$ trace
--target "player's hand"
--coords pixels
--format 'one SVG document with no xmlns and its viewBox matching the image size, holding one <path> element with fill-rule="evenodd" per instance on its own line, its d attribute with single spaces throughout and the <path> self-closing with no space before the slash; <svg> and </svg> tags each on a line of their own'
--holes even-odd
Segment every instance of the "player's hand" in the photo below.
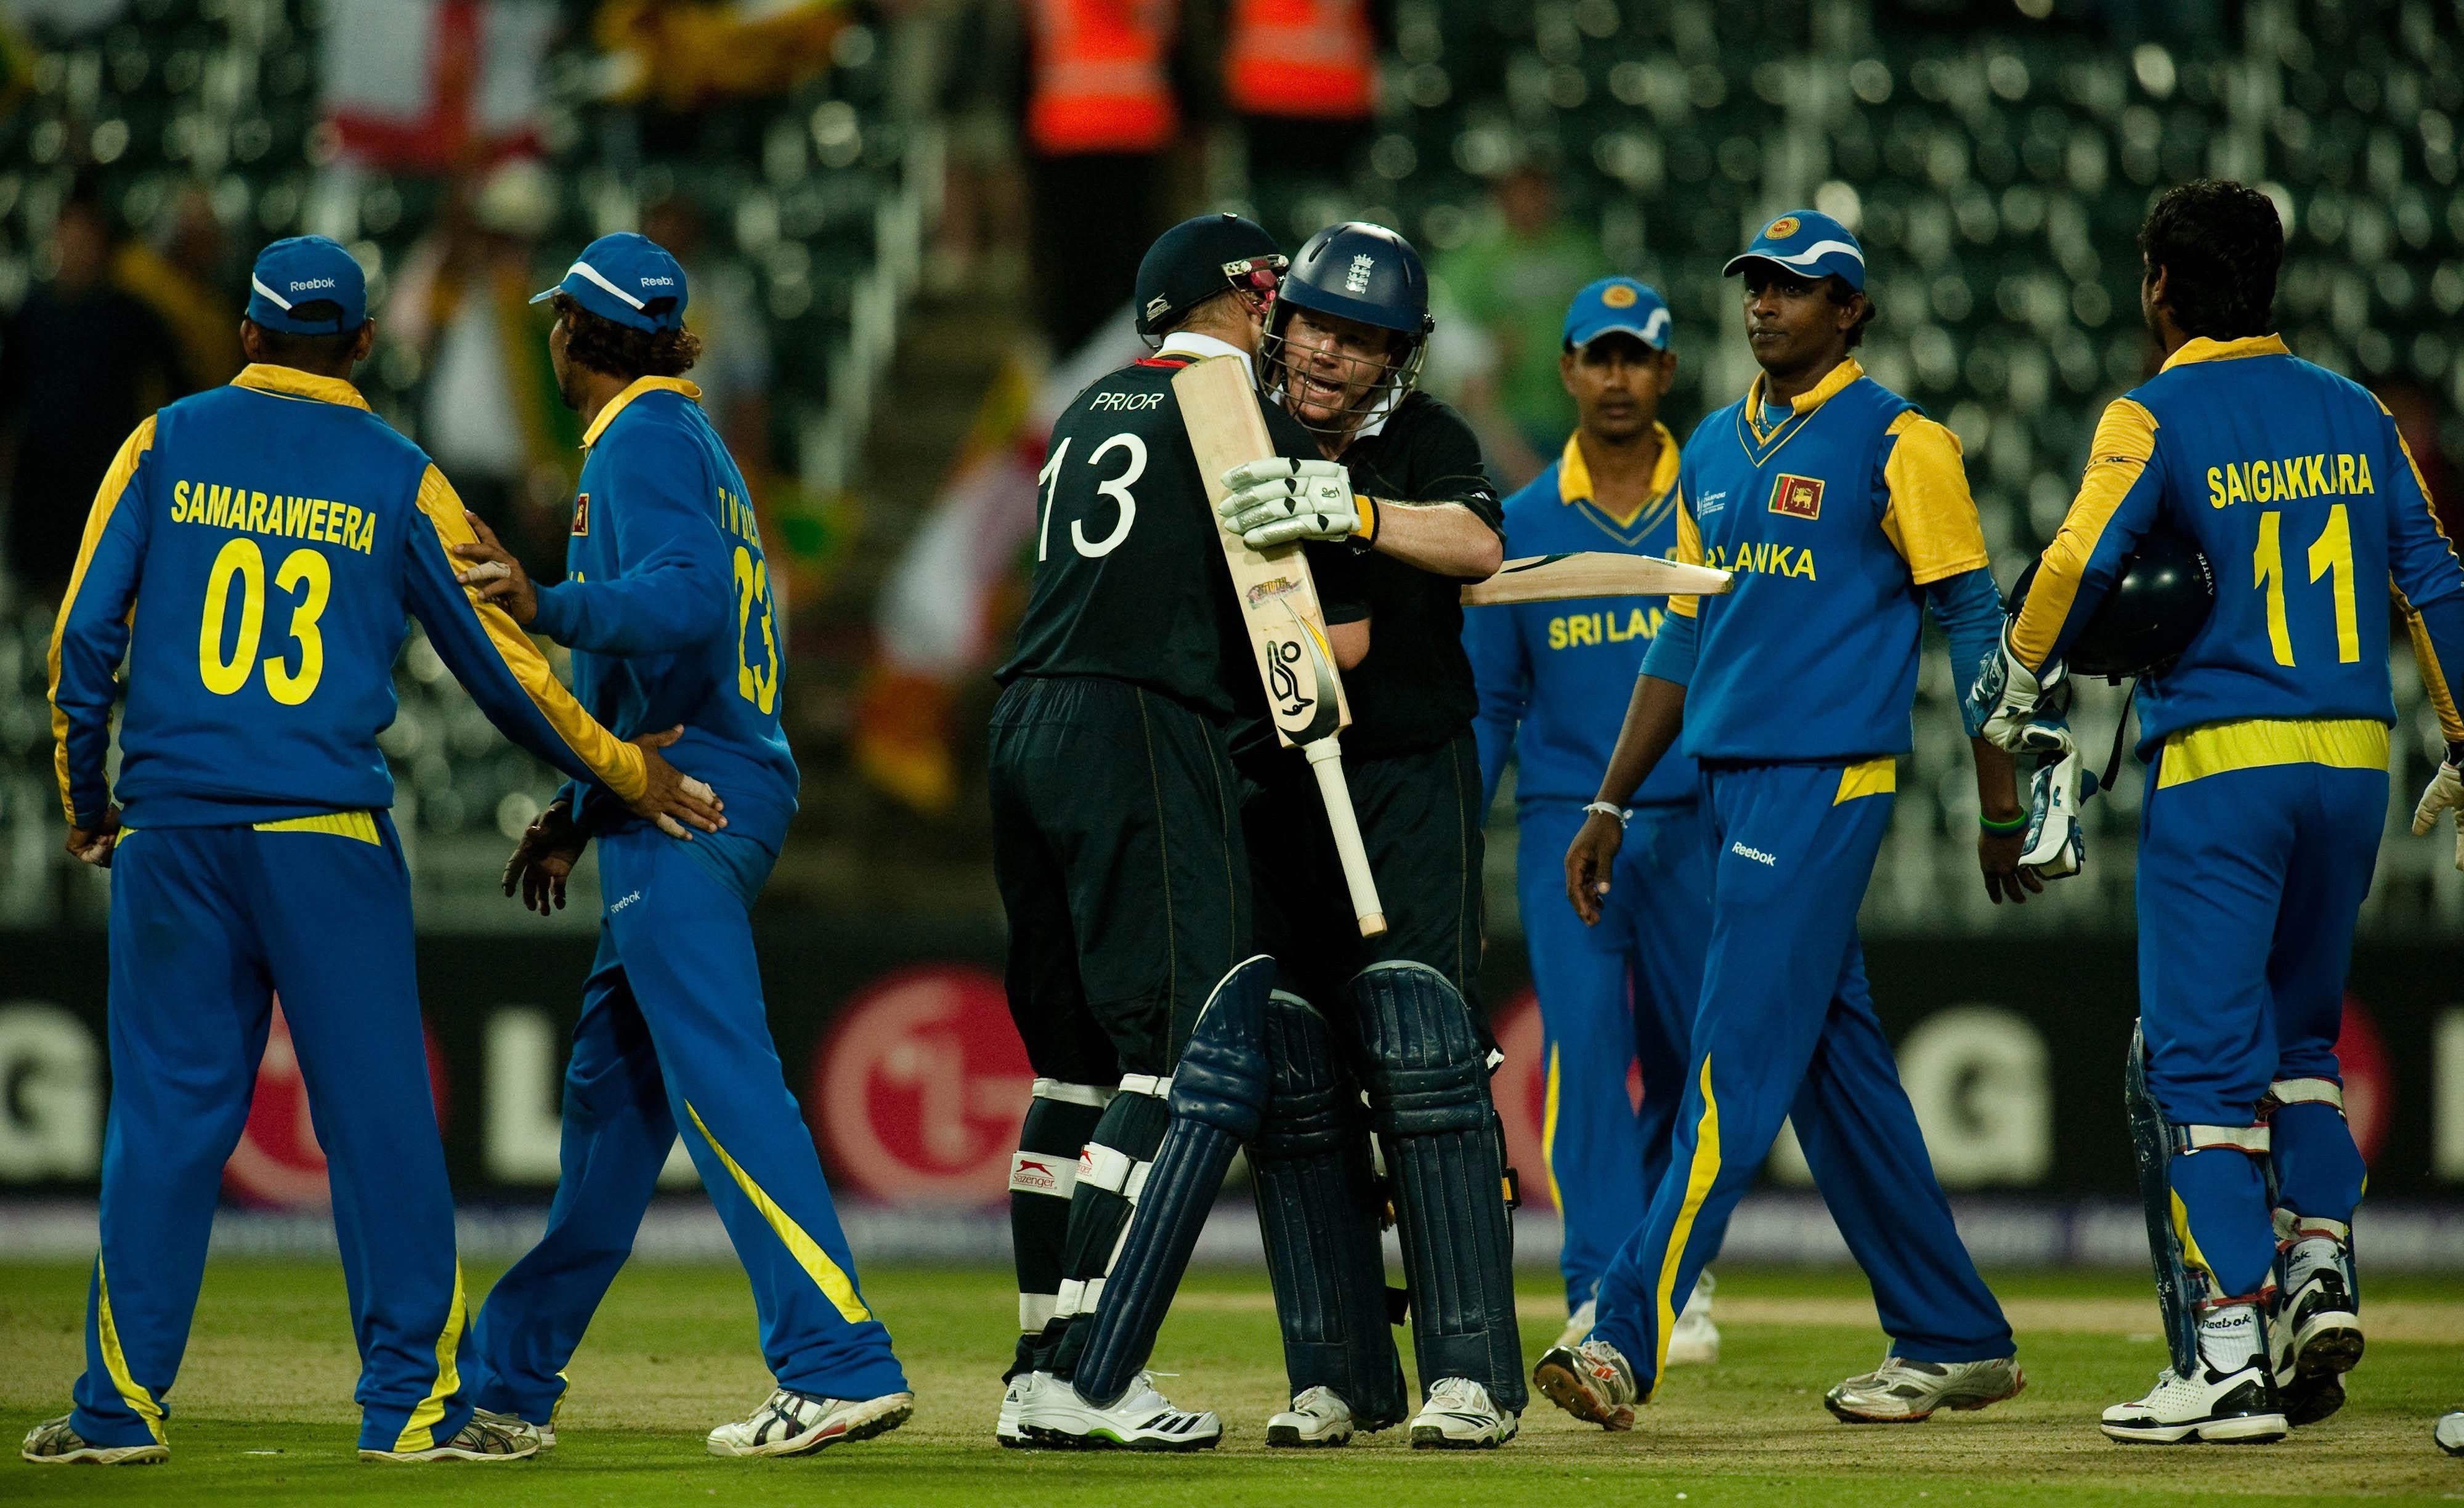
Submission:
<svg viewBox="0 0 2464 1508">
<path fill-rule="evenodd" d="M 107 804 L 99 825 L 92 830 L 71 827 L 65 845 L 66 851 L 84 863 L 101 868 L 109 868 L 121 827 L 121 813 L 117 804 Z"/>
<path fill-rule="evenodd" d="M 2431 832 L 2442 813 L 2453 812 L 2457 833 L 2454 863 L 2457 870 L 2464 870 L 2464 743 L 2452 743 L 2447 746 L 2446 758 L 2421 798 L 2412 820 L 2411 832 L 2416 836 L 2424 836 Z"/>
<path fill-rule="evenodd" d="M 656 752 L 675 742 L 683 731 L 680 724 L 661 733 L 648 734 L 629 740 L 643 751 L 648 783 L 642 796 L 627 804 L 636 815 L 651 820 L 662 832 L 672 838 L 690 841 L 692 835 L 685 824 L 711 833 L 726 827 L 722 802 L 709 785 L 677 770 Z"/>
<path fill-rule="evenodd" d="M 529 625 L 537 616 L 537 591 L 518 559 L 502 546 L 488 524 L 478 514 L 466 511 L 465 516 L 477 537 L 473 542 L 451 546 L 451 554 L 467 564 L 455 576 L 457 583 L 475 589 L 481 601 L 492 601 L 507 612 L 518 624 Z"/>
<path fill-rule="evenodd" d="M 570 807 L 559 801 L 550 805 L 527 827 L 506 865 L 503 877 L 504 894 L 514 896 L 518 885 L 522 905 L 543 916 L 565 907 L 566 882 L 588 841 L 587 835 L 573 820 Z"/>
<path fill-rule="evenodd" d="M 1347 469 L 1333 461 L 1273 458 L 1249 462 L 1226 470 L 1221 480 L 1228 492 L 1218 507 L 1226 526 L 1253 549 L 1263 549 L 1302 538 L 1337 539 L 1349 536 L 1359 527 L 1359 516 Z"/>
<path fill-rule="evenodd" d="M 2072 737 L 2062 721 L 2069 710 L 2073 690 L 2064 667 L 2057 660 L 2037 671 L 2030 671 L 2012 652 L 2007 623 L 1994 651 L 1985 659 L 1967 695 L 1967 722 L 1988 741 L 2012 754 L 2034 754 L 2058 756 L 2072 748 Z"/>
<path fill-rule="evenodd" d="M 1611 889 L 1609 878 L 1624 834 L 1622 824 L 1603 813 L 1591 812 L 1567 851 L 1565 862 L 1566 892 L 1571 905 L 1586 926 L 1595 925 L 1600 915 L 1600 901 Z"/>
<path fill-rule="evenodd" d="M 2021 863 L 2028 834 L 2024 831 L 2000 835 L 1980 831 L 1978 845 L 1979 863 L 1989 899 L 1997 906 L 2006 898 L 2015 905 L 2024 905 L 2027 893 L 2042 893 L 2044 883 L 2035 870 Z"/>
</svg>

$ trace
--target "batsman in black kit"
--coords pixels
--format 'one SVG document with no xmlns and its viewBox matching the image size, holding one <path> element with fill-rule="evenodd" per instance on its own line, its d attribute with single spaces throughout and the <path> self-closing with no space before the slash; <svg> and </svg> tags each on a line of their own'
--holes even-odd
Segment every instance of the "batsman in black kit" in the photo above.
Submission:
<svg viewBox="0 0 2464 1508">
<path fill-rule="evenodd" d="M 1032 593 L 991 723 L 990 772 L 996 875 L 1009 920 L 1008 1002 L 1037 1077 L 1010 1182 L 1023 1330 L 997 1429 L 1001 1445 L 1194 1451 L 1218 1443 L 1217 1415 L 1173 1409 L 1142 1371 L 1157 1327 L 1235 1149 L 1254 1130 L 1266 1092 L 1263 1026 L 1273 964 L 1253 954 L 1250 876 L 1230 748 L 1234 726 L 1266 711 L 1220 536 L 1170 379 L 1196 359 L 1251 361 L 1286 259 L 1261 227 L 1232 215 L 1186 221 L 1157 240 L 1140 268 L 1136 295 L 1141 332 L 1161 340 L 1155 355 L 1093 382 L 1055 424 L 1041 476 Z M 1292 456 L 1315 453 L 1310 435 L 1269 407 L 1268 427 Z"/>
<path fill-rule="evenodd" d="M 1495 1054 L 1475 994 L 1482 951 L 1482 783 L 1471 725 L 1478 700 L 1461 640 L 1461 585 L 1493 574 L 1503 558 L 1499 508 L 1469 425 L 1414 383 L 1431 324 L 1420 258 L 1402 237 L 1380 227 L 1348 222 L 1320 232 L 1294 257 L 1261 345 L 1270 396 L 1319 441 L 1311 460 L 1251 463 L 1229 475 L 1221 514 L 1253 545 L 1316 539 L 1334 557 L 1314 568 L 1321 590 L 1366 612 L 1372 642 L 1344 683 L 1354 720 L 1342 738 L 1352 798 L 1391 930 L 1372 941 L 1359 936 L 1309 772 L 1291 750 L 1243 750 L 1252 789 L 1243 810 L 1256 867 L 1259 946 L 1282 964 L 1266 1018 L 1273 1094 L 1249 1150 L 1294 1399 L 1268 1422 L 1270 1446 L 1325 1446 L 1410 1418 L 1415 1448 L 1486 1449 L 1511 1438 L 1528 1397 L 1511 1285 L 1510 1182 L 1488 1082 Z M 1384 1154 L 1401 1242 L 1422 1399 L 1412 1413 L 1389 1328 L 1377 1213 L 1358 1109 L 1365 1089 L 1367 1122 Z"/>
</svg>

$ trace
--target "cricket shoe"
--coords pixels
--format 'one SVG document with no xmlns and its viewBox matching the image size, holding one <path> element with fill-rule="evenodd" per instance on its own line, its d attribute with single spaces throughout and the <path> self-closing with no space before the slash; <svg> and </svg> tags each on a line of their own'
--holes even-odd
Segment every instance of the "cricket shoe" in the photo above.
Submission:
<svg viewBox="0 0 2464 1508">
<path fill-rule="evenodd" d="M 2217 1372 L 2201 1366 L 2197 1377 L 2184 1378 L 2168 1367 L 2160 1373 L 2155 1388 L 2140 1401 L 2113 1406 L 2103 1411 L 2101 1429 L 2108 1437 L 2123 1443 L 2181 1444 L 2203 1442 L 2251 1444 L 2282 1440 L 2291 1430 L 2264 1358 L 2254 1358 L 2249 1364 L 2230 1372 Z"/>
<path fill-rule="evenodd" d="M 1619 1351 L 1607 1341 L 1588 1341 L 1573 1346 L 1560 1345 L 1545 1352 L 1534 1367 L 1534 1385 L 1554 1404 L 1576 1417 L 1614 1432 L 1632 1429 L 1639 1389 L 1633 1368 Z"/>
<path fill-rule="evenodd" d="M 475 1409 L 468 1424 L 446 1442 L 423 1449 L 386 1451 L 363 1448 L 359 1453 L 360 1460 L 404 1464 L 453 1461 L 492 1463 L 529 1459 L 542 1449 L 539 1429 L 516 1416 Z"/>
<path fill-rule="evenodd" d="M 20 1458 L 37 1465 L 58 1464 L 128 1465 L 159 1464 L 169 1457 L 167 1443 L 159 1441 L 137 1445 L 112 1447 L 90 1444 L 73 1430 L 69 1414 L 37 1423 L 24 1437 Z"/>
<path fill-rule="evenodd" d="M 780 1388 L 746 1419 L 722 1425 L 711 1431 L 706 1442 L 709 1453 L 722 1457 L 792 1456 L 814 1453 L 836 1444 L 871 1438 L 898 1428 L 913 1416 L 913 1393 L 903 1391 L 862 1400 L 817 1397 Z"/>
<path fill-rule="evenodd" d="M 2284 1287 L 2268 1329 L 2276 1347 L 2274 1372 L 2286 1419 L 2297 1428 L 2317 1423 L 2334 1414 L 2345 1400 L 2342 1375 L 2357 1366 L 2365 1345 L 2350 1274 L 2348 1250 L 2331 1236 L 2312 1236 L 2290 1241 L 2284 1261 Z"/>
<path fill-rule="evenodd" d="M 1030 1370 L 1018 1373 L 1007 1381 L 996 1427 L 997 1443 L 1004 1449 L 1033 1449 L 1039 1444 L 1025 1433 L 1022 1421 L 1032 1401 L 1048 1388 L 1063 1386 L 1048 1372 Z"/>
<path fill-rule="evenodd" d="M 2014 1356 L 1953 1363 L 1915 1361 L 1889 1354 L 1875 1371 L 1846 1379 L 1825 1394 L 1824 1405 L 1839 1420 L 1853 1424 L 1896 1424 L 1923 1422 L 1938 1410 L 1975 1410 L 2018 1395 L 2027 1384 Z"/>
<path fill-rule="evenodd" d="M 1410 1445 L 1415 1450 L 1491 1450 L 1513 1438 L 1518 1432 L 1518 1414 L 1497 1408 L 1486 1388 L 1464 1377 L 1441 1378 L 1432 1386 L 1422 1408 L 1409 1424 Z"/>
<path fill-rule="evenodd" d="M 1290 1409 L 1271 1415 L 1266 1428 L 1266 1445 L 1279 1448 L 1319 1448 L 1348 1446 L 1355 1432 L 1355 1421 L 1348 1403 L 1331 1388 L 1317 1385 L 1292 1397 Z"/>
<path fill-rule="evenodd" d="M 1720 1354 L 1720 1332 L 1711 1318 L 1712 1298 L 1717 1284 L 1707 1268 L 1701 1274 L 1692 1294 L 1671 1328 L 1665 1358 L 1665 1366 L 1716 1364 Z"/>
<path fill-rule="evenodd" d="M 1587 1338 L 1596 1322 L 1596 1299 L 1587 1299 L 1572 1312 L 1566 1323 L 1551 1346 L 1551 1350 L 1571 1350 L 1577 1346 Z"/>
<path fill-rule="evenodd" d="M 2444 1453 L 2456 1456 L 2464 1456 L 2464 1410 L 2443 1415 L 2434 1426 L 2433 1440 Z"/>
<path fill-rule="evenodd" d="M 1142 1372 L 1119 1399 L 1104 1408 L 1086 1400 L 1072 1385 L 1049 1377 L 1022 1402 L 1019 1426 L 1030 1445 L 1060 1449 L 1118 1450 L 1177 1453 L 1214 1449 L 1222 1437 L 1221 1419 L 1214 1412 L 1178 1410 L 1154 1387 L 1155 1372 Z"/>
</svg>

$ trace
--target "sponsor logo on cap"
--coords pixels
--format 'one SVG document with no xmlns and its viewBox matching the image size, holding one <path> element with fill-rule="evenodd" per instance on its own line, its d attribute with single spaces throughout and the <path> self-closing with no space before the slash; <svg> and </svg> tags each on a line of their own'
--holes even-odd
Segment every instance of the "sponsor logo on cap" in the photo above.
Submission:
<svg viewBox="0 0 2464 1508">
<path fill-rule="evenodd" d="M 1353 294 L 1366 293 L 1375 266 L 1374 259 L 1369 253 L 1357 253 L 1352 260 L 1346 277 L 1346 290 Z"/>
<path fill-rule="evenodd" d="M 639 284 L 644 287 L 662 286 L 673 286 L 674 279 L 663 275 L 654 277 L 650 276 L 644 276 L 639 279 Z"/>
<path fill-rule="evenodd" d="M 1764 232 L 1764 238 L 1770 240 L 1783 240 L 1796 233 L 1800 227 L 1800 221 L 1795 216 L 1783 216 L 1771 223 Z"/>
<path fill-rule="evenodd" d="M 1818 518 L 1824 486 L 1821 479 L 1783 473 L 1775 479 L 1773 490 L 1768 506 L 1770 513 L 1809 519 Z"/>
<path fill-rule="evenodd" d="M 1606 289 L 1601 295 L 1601 301 L 1606 308 L 1622 309 L 1635 305 L 1639 299 L 1639 295 L 1633 287 L 1623 284 L 1615 284 Z"/>
<path fill-rule="evenodd" d="M 306 290 L 336 288 L 336 281 L 330 277 L 320 277 L 302 280 L 295 280 L 289 283 L 288 287 L 290 291 L 295 293 Z"/>
</svg>

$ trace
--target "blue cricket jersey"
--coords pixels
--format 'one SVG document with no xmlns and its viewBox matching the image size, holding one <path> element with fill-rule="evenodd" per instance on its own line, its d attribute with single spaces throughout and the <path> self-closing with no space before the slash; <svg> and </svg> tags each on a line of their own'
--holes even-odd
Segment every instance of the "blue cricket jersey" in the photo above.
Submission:
<svg viewBox="0 0 2464 1508">
<path fill-rule="evenodd" d="M 2464 738 L 2445 667 L 2464 664 L 2464 577 L 2391 416 L 2369 392 L 2348 380 L 2291 356 L 2277 336 L 2223 341 L 2194 338 L 2171 356 L 2158 375 L 2107 406 L 2097 429 L 2082 485 L 2011 634 L 2014 653 L 2032 667 L 2058 656 L 2105 595 L 2139 538 L 2162 521 L 2192 537 L 2211 561 L 2217 601 L 2208 621 L 2174 666 L 2138 685 L 2142 754 L 2182 732 L 2251 722 L 2368 726 L 2223 731 L 2167 755 L 2165 782 L 2224 769 L 2299 761 L 2387 768 L 2386 728 L 2395 717 L 2388 666 L 2389 601 L 2408 618 L 2424 681 L 2449 740 Z"/>
<path fill-rule="evenodd" d="M 1480 698 L 1475 722 L 1486 809 L 1510 753 L 1518 766 L 1517 809 L 1545 804 L 1585 805 L 1594 799 L 1613 752 L 1644 654 L 1663 621 L 1664 605 L 1659 598 L 1610 597 L 1466 609 L 1463 639 Z M 1601 551 L 1673 557 L 1677 552 L 1679 448 L 1664 425 L 1658 427 L 1661 450 L 1646 500 L 1630 516 L 1613 514 L 1596 502 L 1579 444 L 1570 436 L 1559 460 L 1503 504 L 1507 557 L 1581 551 Z M 1674 754 L 1661 760 L 1634 798 L 1636 804 L 1689 802 L 1697 798 L 1694 761 Z"/>
<path fill-rule="evenodd" d="M 680 379 L 646 376 L 630 384 L 598 414 L 584 438 L 585 458 L 573 514 L 565 583 L 539 590 L 535 629 L 572 648 L 574 688 L 582 704 L 626 738 L 683 724 L 682 738 L 662 753 L 675 767 L 711 784 L 725 804 L 729 834 L 780 851 L 797 804 L 798 772 L 780 722 L 783 648 L 758 528 L 742 475 L 698 404 L 699 388 Z M 578 799 L 576 813 L 594 831 L 639 820 L 599 798 Z"/>
<path fill-rule="evenodd" d="M 227 385 L 172 404 L 136 427 L 101 481 L 53 635 L 49 668 L 58 782 L 70 824 L 93 830 L 115 795 L 104 774 L 118 666 L 129 660 L 117 795 L 128 827 L 251 824 L 390 807 L 393 785 L 376 740 L 397 711 L 390 670 L 414 615 L 447 666 L 501 731 L 569 776 L 637 797 L 645 787 L 642 754 L 586 715 L 512 619 L 457 585 L 450 546 L 473 538 L 459 499 L 423 451 L 375 416 L 349 382 L 257 363 Z"/>
<path fill-rule="evenodd" d="M 1989 557 L 1955 436 L 1906 400 L 1871 381 L 1852 357 L 1775 414 L 1767 412 L 1759 373 L 1745 399 L 1704 419 L 1682 453 L 1679 559 L 1735 572 L 1731 591 L 1718 596 L 1671 598 L 1671 611 L 1698 623 L 1681 749 L 1697 758 L 1752 762 L 1873 763 L 1872 780 L 1888 780 L 1890 757 L 1909 752 L 1925 588 L 1986 568 Z"/>
</svg>

